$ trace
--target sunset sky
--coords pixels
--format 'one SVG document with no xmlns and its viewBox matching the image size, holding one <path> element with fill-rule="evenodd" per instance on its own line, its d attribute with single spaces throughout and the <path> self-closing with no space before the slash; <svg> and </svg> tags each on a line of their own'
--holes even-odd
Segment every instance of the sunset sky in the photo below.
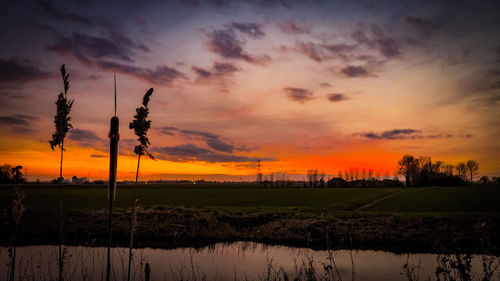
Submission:
<svg viewBox="0 0 500 281">
<path fill-rule="evenodd" d="M 64 63 L 70 75 L 69 97 L 75 100 L 71 114 L 73 128 L 65 140 L 64 178 L 78 177 L 105 178 L 108 171 L 109 120 L 113 113 L 113 71 L 117 77 L 120 135 L 118 180 L 134 179 L 137 160 L 132 150 L 138 141 L 128 126 L 147 89 L 154 87 L 150 105 L 150 150 L 157 159 L 141 161 L 141 179 L 200 179 L 255 180 L 256 160 L 261 160 L 263 173 L 287 173 L 301 179 L 308 169 L 315 168 L 333 174 L 354 168 L 392 175 L 402 155 L 427 156 L 453 164 L 471 159 L 479 162 L 481 175 L 500 176 L 500 1 L 326 1 L 261 0 L 245 1 L 214 0 L 154 1 L 2 1 L 0 59 L 0 135 L 1 162 L 28 167 L 28 180 L 57 178 L 59 169 L 59 152 L 51 150 L 48 142 L 54 130 L 55 101 L 63 86 L 58 68 Z"/>
</svg>

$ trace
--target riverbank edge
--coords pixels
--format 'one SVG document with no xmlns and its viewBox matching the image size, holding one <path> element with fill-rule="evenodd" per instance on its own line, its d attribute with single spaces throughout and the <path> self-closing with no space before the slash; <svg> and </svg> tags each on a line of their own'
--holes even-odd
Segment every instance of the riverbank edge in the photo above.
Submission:
<svg viewBox="0 0 500 281">
<path fill-rule="evenodd" d="M 273 245 L 304 247 L 320 250 L 332 249 L 381 250 L 397 253 L 462 253 L 500 255 L 500 216 L 496 214 L 443 216 L 376 214 L 364 212 L 343 212 L 339 211 L 268 213 L 230 213 L 207 209 L 185 208 L 175 208 L 148 209 L 140 210 L 137 215 L 137 229 L 135 235 L 135 248 L 155 248 L 201 247 L 220 242 L 250 241 Z M 36 211 L 28 209 L 23 216 L 21 225 L 16 231 L 9 221 L 7 213 L 0 215 L 0 245 L 9 246 L 14 236 L 16 245 L 54 245 L 58 243 L 59 224 L 56 211 Z M 64 230 L 64 245 L 105 246 L 107 239 L 107 210 L 72 210 L 65 213 Z M 113 246 L 127 247 L 129 242 L 130 214 L 127 209 L 117 209 L 113 215 Z"/>
</svg>

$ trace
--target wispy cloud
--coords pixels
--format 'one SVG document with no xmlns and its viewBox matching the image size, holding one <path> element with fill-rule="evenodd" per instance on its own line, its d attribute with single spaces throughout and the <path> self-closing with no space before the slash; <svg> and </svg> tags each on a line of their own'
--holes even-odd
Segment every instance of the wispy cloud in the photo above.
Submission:
<svg viewBox="0 0 500 281">
<path fill-rule="evenodd" d="M 33 126 L 32 122 L 38 118 L 34 118 L 36 117 L 20 114 L 16 114 L 12 115 L 8 115 L 0 116 L 0 126 L 6 127 L 9 128 L 11 132 L 16 133 L 31 133 L 36 131 Z"/>
<path fill-rule="evenodd" d="M 205 33 L 209 39 L 207 43 L 209 50 L 223 58 L 230 59 L 235 59 L 242 60 L 249 63 L 258 64 L 265 64 L 270 61 L 270 57 L 266 55 L 261 56 L 251 55 L 246 52 L 243 48 L 243 41 L 239 40 L 236 36 L 235 31 L 231 28 L 226 28 L 215 30 L 211 32 Z"/>
<path fill-rule="evenodd" d="M 10 59 L 0 59 L 0 83 L 22 83 L 35 80 L 42 79 L 52 76 L 49 73 L 43 70 L 29 59 L 24 59 L 12 58 Z"/>
<path fill-rule="evenodd" d="M 209 162 L 213 163 L 234 162 L 256 162 L 257 160 L 266 161 L 274 161 L 277 159 L 271 158 L 262 158 L 242 156 L 224 153 L 219 152 L 200 147 L 194 144 L 189 143 L 175 146 L 157 147 L 152 148 L 152 152 L 154 152 L 157 158 L 166 160 L 183 162 L 198 161 Z"/>
<path fill-rule="evenodd" d="M 144 51 L 146 47 L 140 47 L 135 45 L 131 40 L 115 30 L 110 32 L 110 37 L 101 37 L 93 36 L 78 32 L 74 32 L 68 37 L 57 35 L 57 41 L 54 43 L 47 46 L 48 49 L 57 53 L 69 53 L 82 60 L 110 58 L 121 60 L 127 62 L 133 62 L 134 49 L 140 49 Z"/>
<path fill-rule="evenodd" d="M 211 69 L 205 69 L 200 67 L 194 66 L 191 67 L 192 71 L 196 73 L 198 77 L 199 80 L 208 80 L 214 78 L 220 78 L 228 76 L 230 76 L 234 73 L 240 70 L 239 68 L 232 64 L 231 63 L 215 62 L 212 67 Z"/>
<path fill-rule="evenodd" d="M 434 31 L 438 29 L 438 24 L 433 21 L 426 19 L 408 15 L 405 19 L 407 24 L 408 24 L 414 29 L 426 36 L 430 36 Z"/>
<path fill-rule="evenodd" d="M 310 28 L 304 24 L 303 23 L 299 23 L 291 20 L 289 20 L 278 24 L 278 26 L 282 32 L 284 32 L 290 34 L 301 34 L 308 33 L 310 32 Z"/>
<path fill-rule="evenodd" d="M 180 134 L 184 139 L 191 140 L 200 140 L 206 143 L 208 147 L 214 150 L 227 153 L 233 153 L 233 151 L 250 151 L 246 146 L 235 147 L 233 143 L 222 140 L 221 136 L 209 132 L 201 131 L 184 129 L 180 129 L 175 127 L 168 126 L 164 126 L 159 128 L 158 127 L 158 131 L 163 134 L 172 136 L 176 134 Z"/>
<path fill-rule="evenodd" d="M 385 131 L 378 133 L 372 132 L 354 133 L 353 136 L 362 137 L 370 139 L 389 140 L 394 140 L 415 139 L 432 139 L 447 138 L 451 138 L 455 136 L 451 134 L 422 134 L 422 131 L 414 129 L 408 129 L 396 129 Z M 468 133 L 466 134 L 461 134 L 454 137 L 466 138 L 470 138 L 473 136 Z"/>
<path fill-rule="evenodd" d="M 69 132 L 69 139 L 72 140 L 76 141 L 82 146 L 91 147 L 98 146 L 101 148 L 105 146 L 106 141 L 102 138 L 98 136 L 93 132 L 92 131 L 75 128 L 76 129 L 71 129 Z"/>
<path fill-rule="evenodd" d="M 39 1 L 39 5 L 49 18 L 55 21 L 63 21 L 74 22 L 83 24 L 87 25 L 91 25 L 92 21 L 90 17 L 80 14 L 66 11 L 63 6 L 59 5 L 57 7 L 52 4 L 55 2 L 47 1 Z"/>
<path fill-rule="evenodd" d="M 261 38 L 265 36 L 265 34 L 262 29 L 261 25 L 257 23 L 249 23 L 237 22 L 233 22 L 229 25 L 236 30 L 245 34 L 255 39 Z"/>
</svg>

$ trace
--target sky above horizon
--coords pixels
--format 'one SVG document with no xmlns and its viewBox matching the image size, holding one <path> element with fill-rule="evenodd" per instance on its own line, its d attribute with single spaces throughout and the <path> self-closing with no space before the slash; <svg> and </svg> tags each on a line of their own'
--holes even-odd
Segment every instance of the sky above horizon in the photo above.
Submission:
<svg viewBox="0 0 500 281">
<path fill-rule="evenodd" d="M 157 1 L 5 1 L 1 2 L 0 89 L 1 164 L 23 165 L 29 169 L 29 180 L 56 178 L 59 170 L 59 153 L 51 150 L 48 142 L 54 130 L 55 101 L 63 86 L 58 68 L 64 63 L 70 75 L 69 97 L 75 100 L 71 114 L 73 128 L 65 140 L 64 176 L 106 178 L 108 171 L 108 123 L 113 113 L 113 72 L 117 75 L 118 115 L 120 119 L 119 180 L 133 180 L 137 163 L 133 148 L 138 141 L 128 126 L 147 89 L 154 88 L 150 104 L 150 150 L 157 160 L 141 159 L 141 179 L 254 179 L 257 160 L 262 160 L 262 173 L 287 173 L 301 179 L 312 167 L 331 175 L 348 169 L 373 170 L 374 174 L 393 174 L 402 155 L 428 156 L 452 164 L 473 159 L 479 163 L 481 175 L 496 176 L 500 174 L 500 24 L 500 2 L 491 0 L 477 1 L 324 1 L 264 0 L 242 1 L 211 0 Z"/>
</svg>

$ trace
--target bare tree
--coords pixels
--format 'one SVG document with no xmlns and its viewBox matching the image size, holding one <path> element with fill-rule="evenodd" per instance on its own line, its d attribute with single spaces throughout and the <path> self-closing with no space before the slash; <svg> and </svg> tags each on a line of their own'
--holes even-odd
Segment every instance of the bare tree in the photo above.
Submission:
<svg viewBox="0 0 500 281">
<path fill-rule="evenodd" d="M 468 160 L 466 164 L 468 173 L 469 175 L 471 184 L 472 184 L 474 175 L 476 175 L 479 168 L 479 164 L 476 161 L 472 160 Z"/>
<path fill-rule="evenodd" d="M 324 187 L 325 180 L 324 182 L 325 175 L 325 172 L 323 171 L 321 171 L 318 175 L 319 181 L 319 185 L 320 187 Z"/>
<path fill-rule="evenodd" d="M 466 164 L 462 162 L 462 163 L 457 164 L 455 168 L 456 172 L 459 177 L 465 181 L 467 177 L 467 168 Z"/>
<path fill-rule="evenodd" d="M 416 159 L 411 155 L 404 155 L 400 161 L 398 163 L 399 169 L 399 173 L 404 176 L 405 176 L 406 186 L 410 186 L 411 184 L 411 178 L 412 176 L 415 172 L 417 166 L 418 160 Z"/>
<path fill-rule="evenodd" d="M 447 175 L 448 176 L 452 176 L 454 174 L 455 166 L 450 164 L 446 164 L 442 166 L 442 169 L 443 173 Z"/>
</svg>

